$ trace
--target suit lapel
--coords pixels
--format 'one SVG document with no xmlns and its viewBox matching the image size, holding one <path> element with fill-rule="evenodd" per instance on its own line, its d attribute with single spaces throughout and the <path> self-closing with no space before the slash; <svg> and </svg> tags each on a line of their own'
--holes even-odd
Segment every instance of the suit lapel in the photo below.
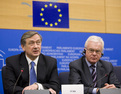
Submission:
<svg viewBox="0 0 121 94">
<path fill-rule="evenodd" d="M 105 75 L 105 71 L 103 67 L 102 66 L 101 62 L 99 61 L 98 60 L 97 67 L 97 80 L 98 80 L 104 76 Z M 102 80 L 98 81 L 97 86 L 100 87 L 101 87 L 101 81 Z"/>
<path fill-rule="evenodd" d="M 28 83 L 29 86 L 29 68 L 28 63 L 25 56 L 25 53 L 22 53 L 19 61 L 20 61 L 20 67 L 23 68 L 24 68 L 24 70 L 22 74 L 22 77 L 25 83 Z"/>
<path fill-rule="evenodd" d="M 84 74 L 86 79 L 85 79 L 88 86 L 92 84 L 93 82 L 92 81 L 92 77 L 88 66 L 85 60 L 85 58 L 83 58 L 82 62 L 83 60 L 84 69 L 83 67 Z"/>
<path fill-rule="evenodd" d="M 37 66 L 37 81 L 44 81 L 45 80 L 46 72 L 47 71 L 46 68 L 47 67 L 46 64 L 45 60 L 42 55 L 42 53 L 39 57 L 38 63 Z"/>
</svg>

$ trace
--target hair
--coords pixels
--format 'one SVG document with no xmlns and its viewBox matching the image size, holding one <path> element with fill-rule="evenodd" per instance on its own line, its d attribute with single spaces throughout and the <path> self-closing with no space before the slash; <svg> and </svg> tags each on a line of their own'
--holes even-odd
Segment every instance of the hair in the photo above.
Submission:
<svg viewBox="0 0 121 94">
<path fill-rule="evenodd" d="M 20 45 L 25 45 L 26 43 L 26 39 L 29 38 L 30 38 L 36 34 L 38 34 L 40 37 L 42 43 L 42 36 L 37 32 L 33 31 L 29 31 L 27 32 L 26 32 L 22 35 L 20 43 L 22 44 Z"/>
<path fill-rule="evenodd" d="M 85 44 L 85 48 L 86 48 L 89 41 L 97 42 L 101 42 L 102 44 L 102 51 L 104 48 L 104 42 L 102 38 L 98 36 L 93 35 L 91 36 L 86 40 Z"/>
</svg>

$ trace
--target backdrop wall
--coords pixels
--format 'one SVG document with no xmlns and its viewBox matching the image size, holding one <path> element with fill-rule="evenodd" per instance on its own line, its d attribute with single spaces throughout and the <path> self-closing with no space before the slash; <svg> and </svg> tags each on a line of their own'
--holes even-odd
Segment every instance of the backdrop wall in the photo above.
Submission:
<svg viewBox="0 0 121 94">
<path fill-rule="evenodd" d="M 57 59 L 58 71 L 58 73 L 61 72 L 65 71 L 69 71 L 69 66 L 68 66 L 70 62 L 81 57 L 83 55 L 81 54 L 84 48 L 84 45 L 87 38 L 92 35 L 96 35 L 102 37 L 104 40 L 105 44 L 104 51 L 104 55 L 101 59 L 111 62 L 114 66 L 120 66 L 121 64 L 121 60 L 120 56 L 121 50 L 121 42 L 120 44 L 121 38 L 121 34 L 110 34 L 92 33 L 74 32 L 69 32 L 45 31 L 36 31 L 38 32 L 42 35 L 43 39 L 42 46 L 42 51 L 41 51 L 43 54 L 51 56 Z M 20 39 L 24 32 L 29 31 L 27 30 L 16 30 L 4 29 L 0 29 L 1 34 L 0 35 L 0 44 L 1 42 L 0 51 L 0 70 L 6 64 L 5 61 L 6 58 L 13 55 L 19 54 L 23 51 L 22 50 L 20 43 Z M 2 78 L 0 74 L 0 94 L 3 94 L 2 83 Z M 1 75 L 1 70 L 0 73 Z"/>
<path fill-rule="evenodd" d="M 79 32 L 87 32 L 106 33 L 121 33 L 121 0 L 1 0 L 0 5 L 0 28 L 11 29 L 17 29 L 36 30 L 43 30 L 56 31 L 60 31 Z M 33 1 L 53 2 L 62 3 L 67 3 L 69 7 L 69 28 L 65 29 L 61 28 L 62 29 L 54 28 L 41 28 L 33 27 Z"/>
</svg>

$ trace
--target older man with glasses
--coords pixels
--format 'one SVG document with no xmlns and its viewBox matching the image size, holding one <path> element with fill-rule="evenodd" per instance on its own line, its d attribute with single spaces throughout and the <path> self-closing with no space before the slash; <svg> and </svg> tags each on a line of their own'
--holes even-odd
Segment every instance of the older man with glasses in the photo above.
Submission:
<svg viewBox="0 0 121 94">
<path fill-rule="evenodd" d="M 85 45 L 85 47 L 83 53 L 81 53 L 85 56 L 83 56 L 79 59 L 74 61 L 69 64 L 70 70 L 69 78 L 69 82 L 72 84 L 83 84 L 84 86 L 84 93 L 87 94 L 96 94 L 99 90 L 101 88 L 121 88 L 121 85 L 116 76 L 113 70 L 113 67 L 111 63 L 106 61 L 100 60 L 101 56 L 102 58 L 104 46 L 104 42 L 102 38 L 98 36 L 91 36 L 86 40 Z"/>
</svg>

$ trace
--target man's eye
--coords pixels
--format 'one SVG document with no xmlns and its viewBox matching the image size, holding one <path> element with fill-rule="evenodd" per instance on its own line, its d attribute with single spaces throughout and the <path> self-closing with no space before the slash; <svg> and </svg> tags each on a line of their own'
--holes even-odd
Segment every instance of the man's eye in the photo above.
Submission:
<svg viewBox="0 0 121 94">
<path fill-rule="evenodd" d="M 101 52 L 99 51 L 101 50 L 96 50 L 97 53 Z"/>
<path fill-rule="evenodd" d="M 29 42 L 30 45 L 34 44 L 34 42 Z"/>
<path fill-rule="evenodd" d="M 92 49 L 89 50 L 92 52 L 94 52 L 94 50 Z"/>
<path fill-rule="evenodd" d="M 35 42 L 39 45 L 41 42 L 39 41 Z"/>
<path fill-rule="evenodd" d="M 36 42 L 39 43 L 40 43 L 40 41 Z"/>
</svg>

